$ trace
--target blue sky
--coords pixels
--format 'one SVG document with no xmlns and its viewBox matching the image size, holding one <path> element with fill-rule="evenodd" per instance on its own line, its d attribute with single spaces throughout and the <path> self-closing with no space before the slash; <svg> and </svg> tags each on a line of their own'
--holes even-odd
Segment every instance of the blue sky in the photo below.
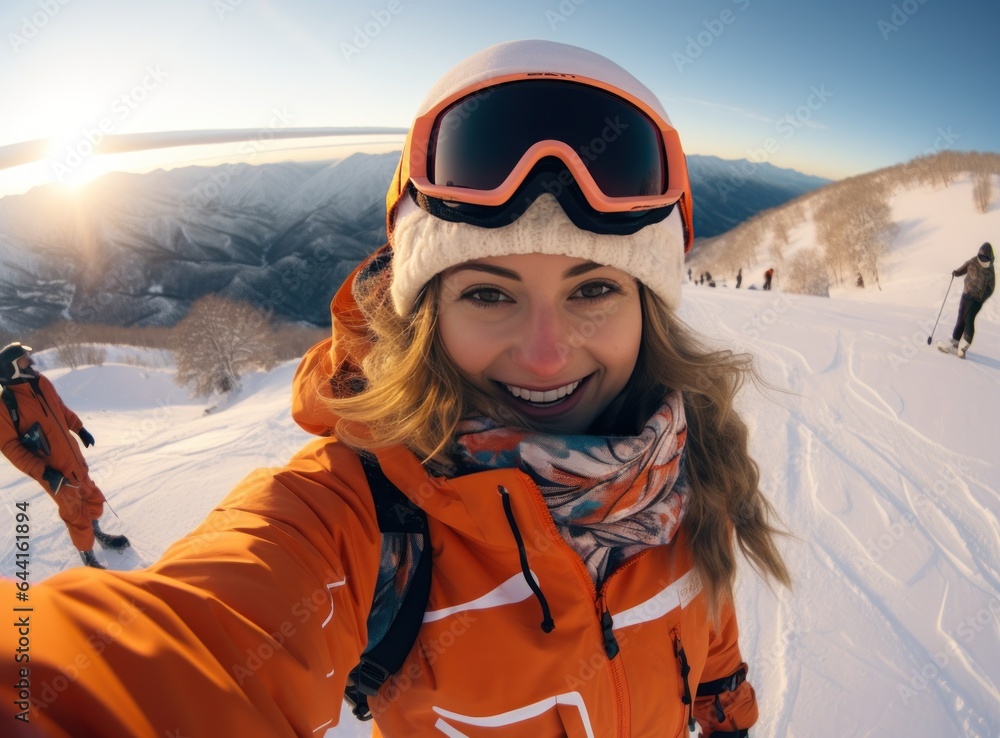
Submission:
<svg viewBox="0 0 1000 738">
<path fill-rule="evenodd" d="M 1000 151 L 1000 43 L 1000 4 L 992 0 L 844 0 L 714 0 L 696 3 L 624 0 L 507 0 L 503 3 L 450 0 L 170 0 L 5 0 L 0 11 L 0 101 L 0 146 L 49 137 L 75 140 L 104 123 L 108 133 L 267 127 L 278 117 L 288 127 L 407 126 L 423 95 L 439 75 L 468 55 L 493 43 L 518 38 L 545 38 L 582 46 L 609 56 L 643 81 L 660 96 L 689 153 L 761 160 L 834 179 L 857 174 L 942 149 Z"/>
</svg>

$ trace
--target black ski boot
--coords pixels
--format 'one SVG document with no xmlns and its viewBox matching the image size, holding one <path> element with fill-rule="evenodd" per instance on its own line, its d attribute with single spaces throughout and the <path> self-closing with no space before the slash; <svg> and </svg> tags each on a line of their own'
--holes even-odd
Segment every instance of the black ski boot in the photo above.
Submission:
<svg viewBox="0 0 1000 738">
<path fill-rule="evenodd" d="M 101 530 L 97 520 L 92 520 L 92 526 L 96 539 L 103 549 L 110 549 L 122 553 L 123 550 L 130 545 L 129 541 L 124 535 L 116 534 L 118 535 L 109 534 Z"/>
<path fill-rule="evenodd" d="M 100 564 L 97 560 L 92 549 L 87 551 L 81 551 L 80 554 L 82 560 L 85 566 L 91 567 L 97 569 L 106 569 L 106 567 Z"/>
</svg>

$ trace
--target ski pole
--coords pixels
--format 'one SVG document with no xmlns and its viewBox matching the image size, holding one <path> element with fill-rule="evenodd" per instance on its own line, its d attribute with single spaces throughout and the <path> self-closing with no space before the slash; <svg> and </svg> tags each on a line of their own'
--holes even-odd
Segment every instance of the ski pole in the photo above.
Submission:
<svg viewBox="0 0 1000 738">
<path fill-rule="evenodd" d="M 953 274 L 940 309 L 937 318 L 930 334 L 927 340 L 927 344 L 931 346 L 933 335 L 941 315 L 951 287 L 954 280 L 954 274 Z"/>
<path fill-rule="evenodd" d="M 105 496 L 105 503 L 117 519 L 118 517 L 119 521 L 122 521 L 120 517 L 111 505 Z"/>
</svg>

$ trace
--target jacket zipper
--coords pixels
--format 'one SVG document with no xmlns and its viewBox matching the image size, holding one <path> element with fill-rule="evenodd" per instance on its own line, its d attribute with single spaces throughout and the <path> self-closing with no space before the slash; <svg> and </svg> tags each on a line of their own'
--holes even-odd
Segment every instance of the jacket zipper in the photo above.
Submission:
<svg viewBox="0 0 1000 738">
<path fill-rule="evenodd" d="M 613 618 L 608 610 L 606 596 L 610 583 L 624 571 L 633 566 L 652 549 L 646 549 L 630 559 L 604 580 L 600 589 L 597 602 L 599 616 L 601 621 L 606 653 L 615 688 L 619 709 L 618 721 L 619 725 L 619 736 L 631 736 L 631 717 L 628 694 L 621 659 L 617 658 L 620 653 L 620 645 L 613 631 Z M 592 583 L 589 574 L 585 571 L 588 581 Z M 574 553 L 574 557 L 579 560 L 578 556 Z"/>
<path fill-rule="evenodd" d="M 617 724 L 616 735 L 622 738 L 629 738 L 631 731 L 631 719 L 629 701 L 620 654 L 620 647 L 613 631 L 613 618 L 608 610 L 605 596 L 609 583 L 622 572 L 632 566 L 650 551 L 648 549 L 639 553 L 610 575 L 604 582 L 599 592 L 579 555 L 563 539 L 541 494 L 534 482 L 528 479 L 527 484 L 537 493 L 529 496 L 542 518 L 547 524 L 550 539 L 555 541 L 555 545 L 561 548 L 572 563 L 575 572 L 591 595 L 601 633 L 617 705 Z"/>
</svg>

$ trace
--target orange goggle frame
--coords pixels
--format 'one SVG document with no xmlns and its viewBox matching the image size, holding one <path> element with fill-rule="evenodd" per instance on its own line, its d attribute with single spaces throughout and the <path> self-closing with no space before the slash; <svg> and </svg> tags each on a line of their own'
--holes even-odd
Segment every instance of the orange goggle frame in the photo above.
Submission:
<svg viewBox="0 0 1000 738">
<path fill-rule="evenodd" d="M 450 95 L 414 121 L 401 162 L 400 185 L 408 180 L 423 195 L 445 201 L 484 206 L 501 206 L 507 203 L 539 162 L 550 157 L 558 158 L 566 167 L 592 208 L 598 212 L 617 213 L 640 211 L 680 204 L 686 237 L 686 251 L 693 241 L 690 185 L 685 157 L 678 133 L 662 116 L 641 100 L 618 88 L 595 79 L 566 74 L 538 73 L 517 73 L 483 81 Z M 665 190 L 659 194 L 620 196 L 610 195 L 603 190 L 577 150 L 565 141 L 546 139 L 538 141 L 528 147 L 497 186 L 483 189 L 434 183 L 431 179 L 430 170 L 441 118 L 465 100 L 486 89 L 509 83 L 529 80 L 552 80 L 583 85 L 603 91 L 635 108 L 656 134 L 665 167 Z M 558 104 L 558 97 L 552 97 L 551 104 Z M 483 146 L 490 146 L 491 141 L 483 140 Z M 532 111 L 525 111 L 529 119 Z"/>
</svg>

